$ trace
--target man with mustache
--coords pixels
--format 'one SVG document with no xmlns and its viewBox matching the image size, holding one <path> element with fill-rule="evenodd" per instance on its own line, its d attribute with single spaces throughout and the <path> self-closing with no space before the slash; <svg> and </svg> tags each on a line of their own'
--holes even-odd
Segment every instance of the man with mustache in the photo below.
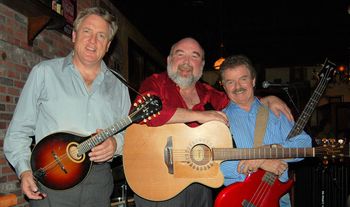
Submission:
<svg viewBox="0 0 350 207">
<path fill-rule="evenodd" d="M 143 81 L 140 88 L 140 93 L 156 95 L 161 98 L 163 105 L 160 115 L 146 124 L 152 126 L 158 126 L 170 123 L 185 123 L 191 127 L 196 127 L 203 123 L 216 120 L 228 124 L 228 120 L 225 114 L 221 110 L 230 102 L 225 94 L 215 89 L 210 85 L 200 82 L 205 62 L 204 57 L 204 51 L 200 44 L 193 38 L 184 38 L 173 45 L 167 58 L 167 71 L 159 74 L 154 74 Z M 211 189 L 200 184 L 192 184 L 172 199 L 159 202 L 148 201 L 135 194 L 135 202 L 137 207 L 166 207 L 170 206 L 183 207 L 211 207 L 213 206 Z M 276 97 L 268 97 L 261 100 L 275 111 L 278 116 L 280 112 L 285 113 L 291 120 L 292 118 L 289 108 L 281 100 Z M 213 110 L 206 110 L 211 108 Z"/>
<path fill-rule="evenodd" d="M 230 100 L 229 104 L 223 111 L 227 115 L 231 132 L 237 148 L 253 148 L 255 140 L 254 135 L 258 112 L 262 106 L 261 100 L 254 96 L 254 89 L 256 78 L 256 72 L 250 60 L 246 57 L 241 55 L 227 57 L 220 68 L 221 77 L 224 89 Z M 225 179 L 224 184 L 227 185 L 244 180 L 248 174 L 256 172 L 259 168 L 277 175 L 281 181 L 288 181 L 288 165 L 286 160 L 278 159 L 260 159 L 256 160 L 225 161 L 220 165 Z M 264 145 L 277 144 L 287 148 L 311 147 L 311 137 L 304 132 L 286 141 L 286 139 L 294 124 L 286 118 L 283 114 L 279 117 L 275 116 L 271 111 L 269 111 L 263 143 Z M 283 207 L 291 206 L 289 196 L 287 192 L 280 200 L 280 206 Z M 302 159 L 289 159 L 288 162 L 299 161 Z M 263 125 L 260 121 L 258 124 Z"/>
</svg>

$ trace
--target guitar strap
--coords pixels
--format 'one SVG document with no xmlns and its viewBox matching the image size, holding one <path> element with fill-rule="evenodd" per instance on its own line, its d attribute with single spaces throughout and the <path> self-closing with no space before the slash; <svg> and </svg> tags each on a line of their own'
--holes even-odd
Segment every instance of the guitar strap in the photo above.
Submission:
<svg viewBox="0 0 350 207">
<path fill-rule="evenodd" d="M 262 146 L 263 142 L 263 138 L 265 134 L 269 112 L 267 107 L 261 105 L 258 110 L 255 127 L 254 136 L 254 147 L 257 147 Z"/>
</svg>

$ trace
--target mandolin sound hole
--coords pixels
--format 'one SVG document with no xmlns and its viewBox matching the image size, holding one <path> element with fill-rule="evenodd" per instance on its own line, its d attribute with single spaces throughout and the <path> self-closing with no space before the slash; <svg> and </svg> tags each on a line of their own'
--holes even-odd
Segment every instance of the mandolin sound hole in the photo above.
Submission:
<svg viewBox="0 0 350 207">
<path fill-rule="evenodd" d="M 78 156 L 78 147 L 77 149 L 78 143 L 73 142 L 71 143 L 67 146 L 67 152 L 68 156 L 72 162 L 78 163 L 82 163 L 80 162 L 84 161 L 85 155 L 86 154 L 84 154 L 80 156 Z"/>
<path fill-rule="evenodd" d="M 208 164 L 211 160 L 212 159 L 211 155 L 211 151 L 209 147 L 203 144 L 198 144 L 193 147 L 190 154 L 191 155 L 191 159 L 193 163 L 200 166 Z"/>
</svg>

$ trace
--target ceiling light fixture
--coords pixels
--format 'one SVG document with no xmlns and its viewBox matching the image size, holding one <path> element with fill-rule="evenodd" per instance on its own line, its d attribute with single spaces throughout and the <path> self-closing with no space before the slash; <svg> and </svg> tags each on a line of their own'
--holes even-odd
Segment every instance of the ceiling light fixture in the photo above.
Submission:
<svg viewBox="0 0 350 207">
<path fill-rule="evenodd" d="M 222 42 L 221 41 L 220 49 L 221 57 L 217 60 L 216 60 L 214 64 L 214 68 L 215 70 L 219 70 L 221 65 L 225 59 L 223 56 L 223 54 L 224 46 Z"/>
</svg>

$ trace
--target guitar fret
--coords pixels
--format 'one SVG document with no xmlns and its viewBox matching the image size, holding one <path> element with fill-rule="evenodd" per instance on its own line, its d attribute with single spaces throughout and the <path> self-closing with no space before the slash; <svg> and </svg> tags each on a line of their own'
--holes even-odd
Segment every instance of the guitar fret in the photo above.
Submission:
<svg viewBox="0 0 350 207">
<path fill-rule="evenodd" d="M 315 148 L 294 148 L 272 147 L 274 148 L 268 147 L 264 147 L 260 148 L 213 148 L 212 150 L 213 156 L 213 160 L 232 160 L 255 159 L 279 159 L 287 158 L 310 157 L 315 157 Z"/>
<path fill-rule="evenodd" d="M 90 150 L 97 145 L 105 140 L 109 137 L 113 135 L 123 128 L 127 126 L 128 124 L 132 123 L 132 121 L 129 116 L 126 118 L 125 118 L 116 123 L 111 127 L 104 130 L 98 134 L 85 141 L 78 145 L 78 149 L 79 155 L 81 155 L 86 152 Z"/>
<path fill-rule="evenodd" d="M 319 100 L 323 93 L 327 85 L 327 83 L 330 79 L 329 76 L 332 68 L 333 70 L 335 66 L 332 62 L 327 61 L 326 63 L 325 61 L 325 65 L 322 70 L 327 69 L 325 74 L 320 74 L 322 75 L 319 83 L 308 102 L 305 108 L 300 117 L 304 118 L 303 119 L 299 118 L 290 132 L 287 137 L 287 139 L 289 139 L 301 133 L 302 130 L 306 124 L 314 109 Z"/>
</svg>

